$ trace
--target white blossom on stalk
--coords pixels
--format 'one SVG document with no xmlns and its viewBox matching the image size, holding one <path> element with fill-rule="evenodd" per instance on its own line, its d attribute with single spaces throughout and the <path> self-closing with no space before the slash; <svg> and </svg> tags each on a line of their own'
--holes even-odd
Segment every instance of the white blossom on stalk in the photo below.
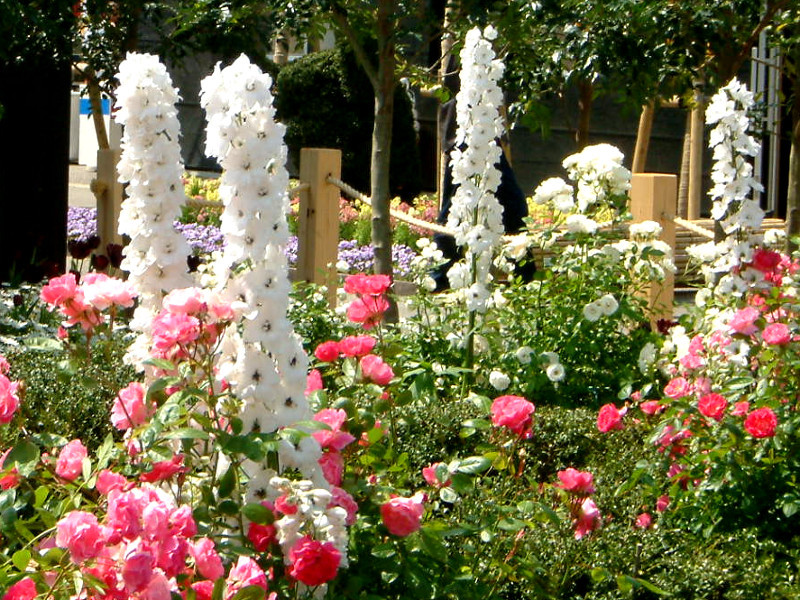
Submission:
<svg viewBox="0 0 800 600">
<path fill-rule="evenodd" d="M 230 300 L 246 304 L 238 329 L 230 331 L 223 344 L 219 375 L 230 383 L 233 394 L 242 402 L 240 415 L 246 432 L 255 431 L 269 433 L 312 417 L 304 394 L 308 359 L 287 315 L 290 289 L 286 256 L 283 251 L 289 236 L 286 215 L 289 211 L 288 190 L 289 177 L 285 167 L 286 148 L 283 142 L 285 127 L 275 122 L 271 91 L 272 79 L 243 55 L 223 70 L 217 65 L 213 73 L 201 82 L 201 106 L 206 110 L 208 123 L 206 153 L 218 158 L 223 170 L 219 194 L 225 208 L 221 217 L 221 228 L 226 237 L 226 246 L 214 266 L 217 282 Z M 281 466 L 296 468 L 319 483 L 323 481 L 318 465 L 321 449 L 312 437 L 303 437 L 298 444 L 284 443 L 279 451 Z M 255 473 L 264 469 L 259 465 L 244 465 Z"/>
<path fill-rule="evenodd" d="M 562 163 L 563 167 L 567 170 L 569 178 L 577 184 L 576 200 L 578 211 L 582 213 L 588 213 L 590 208 L 607 204 L 618 209 L 614 200 L 618 198 L 625 199 L 630 186 L 631 172 L 622 165 L 624 156 L 618 148 L 608 144 L 599 144 L 585 147 L 581 152 L 568 156 Z"/>
<path fill-rule="evenodd" d="M 139 334 L 126 355 L 126 360 L 142 369 L 142 363 L 150 354 L 150 323 L 160 308 L 162 296 L 173 289 L 191 286 L 193 282 L 188 273 L 187 258 L 191 252 L 186 240 L 172 225 L 180 214 L 185 198 L 182 180 L 183 168 L 179 144 L 180 129 L 175 105 L 179 96 L 164 65 L 154 55 L 129 53 L 119 68 L 115 120 L 125 127 L 121 142 L 121 156 L 118 165 L 119 181 L 127 184 L 127 197 L 121 207 L 118 227 L 119 233 L 129 237 L 130 241 L 125 248 L 121 268 L 129 273 L 128 280 L 138 289 L 139 301 L 130 327 Z"/>
<path fill-rule="evenodd" d="M 456 97 L 456 148 L 450 153 L 453 172 L 453 182 L 457 187 L 453 197 L 447 225 L 455 231 L 455 243 L 465 247 L 465 259 L 448 273 L 452 288 L 463 292 L 469 311 L 485 312 L 490 294 L 488 288 L 493 255 L 500 245 L 503 233 L 502 208 L 495 194 L 500 182 L 500 172 L 497 167 L 502 151 L 497 142 L 503 131 L 499 108 L 503 100 L 503 95 L 498 83 L 504 71 L 504 64 L 496 58 L 491 42 L 498 35 L 491 26 L 482 31 L 475 27 L 467 33 L 464 47 L 461 52 L 461 87 Z"/>
</svg>

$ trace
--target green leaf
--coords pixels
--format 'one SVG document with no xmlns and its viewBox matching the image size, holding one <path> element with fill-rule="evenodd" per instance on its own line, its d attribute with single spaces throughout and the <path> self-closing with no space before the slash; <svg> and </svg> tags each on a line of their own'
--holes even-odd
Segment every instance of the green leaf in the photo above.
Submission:
<svg viewBox="0 0 800 600">
<path fill-rule="evenodd" d="M 461 461 L 456 470 L 461 473 L 472 474 L 477 474 L 487 470 L 491 467 L 491 461 L 483 456 L 472 456 Z"/>
<path fill-rule="evenodd" d="M 625 575 L 618 575 L 616 578 L 617 588 L 623 593 L 629 593 L 635 588 L 636 580 L 629 576 Z"/>
<path fill-rule="evenodd" d="M 226 583 L 225 579 L 220 578 L 215 581 L 212 593 L 212 600 L 223 600 L 223 594 L 225 589 Z"/>
<path fill-rule="evenodd" d="M 30 550 L 26 549 L 21 549 L 14 553 L 12 557 L 12 562 L 17 569 L 22 572 L 26 571 L 30 562 L 31 558 L 31 554 Z"/>
<path fill-rule="evenodd" d="M 372 548 L 370 554 L 377 558 L 390 558 L 396 555 L 396 548 L 394 544 L 390 543 L 383 543 L 385 544 L 380 544 Z"/>
<path fill-rule="evenodd" d="M 6 457 L 4 463 L 7 468 L 16 464 L 19 469 L 24 465 L 38 461 L 40 455 L 38 446 L 25 439 L 16 444 Z"/>
<path fill-rule="evenodd" d="M 255 523 L 262 524 L 270 524 L 274 522 L 275 517 L 273 512 L 263 505 L 256 503 L 249 503 L 242 507 L 242 514 L 249 520 Z"/>
<path fill-rule="evenodd" d="M 634 578 L 635 582 L 639 585 L 652 592 L 659 595 L 669 595 L 669 592 L 658 587 L 646 580 L 639 578 Z"/>
<path fill-rule="evenodd" d="M 469 397 L 469 399 L 472 403 L 483 412 L 489 413 L 491 409 L 492 400 L 485 396 L 474 394 Z"/>
<path fill-rule="evenodd" d="M 452 504 L 458 501 L 459 495 L 450 487 L 444 487 L 439 490 L 439 495 L 442 501 L 447 503 Z"/>
<path fill-rule="evenodd" d="M 206 431 L 189 427 L 181 428 L 168 432 L 164 437 L 167 439 L 193 439 L 208 440 L 210 436 Z"/>
<path fill-rule="evenodd" d="M 241 589 L 233 596 L 232 600 L 263 600 L 267 592 L 262 587 L 255 585 L 251 585 Z"/>
<path fill-rule="evenodd" d="M 229 497 L 235 488 L 236 480 L 236 465 L 232 464 L 219 480 L 217 492 L 220 498 L 225 498 Z"/>
<path fill-rule="evenodd" d="M 159 369 L 166 371 L 172 371 L 176 369 L 175 365 L 171 362 L 165 359 L 157 358 L 151 358 L 143 362 L 144 366 L 145 365 L 153 366 Z"/>
<path fill-rule="evenodd" d="M 22 343 L 26 347 L 33 350 L 46 351 L 59 351 L 63 349 L 63 346 L 61 342 L 53 338 L 41 337 L 31 337 L 23 339 Z"/>
<path fill-rule="evenodd" d="M 436 534 L 431 532 L 429 528 L 424 527 L 420 530 L 421 534 L 420 538 L 422 548 L 429 556 L 442 563 L 447 562 L 448 556 L 447 549 Z"/>
<path fill-rule="evenodd" d="M 590 570 L 590 574 L 592 581 L 596 583 L 600 583 L 606 580 L 611 576 L 610 572 L 606 569 L 601 567 L 596 567 Z"/>
<path fill-rule="evenodd" d="M 484 419 L 470 419 L 462 422 L 462 427 L 475 429 L 480 430 L 485 430 L 491 428 L 491 424 L 488 420 Z"/>
</svg>

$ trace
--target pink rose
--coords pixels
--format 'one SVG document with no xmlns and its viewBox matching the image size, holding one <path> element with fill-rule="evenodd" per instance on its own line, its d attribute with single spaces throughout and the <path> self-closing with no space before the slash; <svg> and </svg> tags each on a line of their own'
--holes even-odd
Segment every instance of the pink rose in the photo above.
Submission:
<svg viewBox="0 0 800 600">
<path fill-rule="evenodd" d="M 60 306 L 73 299 L 79 293 L 77 283 L 76 277 L 74 273 L 68 273 L 62 276 L 50 279 L 46 285 L 42 288 L 40 295 L 41 300 L 47 304 L 52 308 Z"/>
<path fill-rule="evenodd" d="M 608 403 L 601 407 L 598 413 L 596 426 L 600 432 L 605 433 L 616 429 L 623 430 L 622 419 L 623 414 L 613 403 Z"/>
<path fill-rule="evenodd" d="M 225 600 L 229 600 L 242 588 L 255 585 L 267 590 L 267 579 L 265 573 L 257 563 L 250 557 L 240 556 L 237 562 L 231 569 L 226 580 L 226 585 Z"/>
<path fill-rule="evenodd" d="M 339 347 L 342 354 L 349 357 L 359 357 L 370 353 L 376 345 L 376 340 L 374 337 L 366 335 L 361 335 L 359 336 L 349 336 L 342 339 L 339 343 Z"/>
<path fill-rule="evenodd" d="M 719 421 L 723 418 L 726 407 L 727 408 L 728 402 L 724 396 L 716 393 L 703 395 L 698 401 L 698 409 L 700 413 L 706 417 Z"/>
<path fill-rule="evenodd" d="M 344 460 L 341 454 L 336 451 L 325 451 L 319 459 L 318 463 L 321 467 L 324 478 L 332 485 L 338 486 L 341 485 L 344 469 Z"/>
<path fill-rule="evenodd" d="M 82 289 L 85 301 L 97 310 L 102 311 L 113 305 L 124 307 L 132 307 L 137 293 L 133 285 L 127 281 L 113 278 L 101 273 L 87 273 L 83 278 Z"/>
<path fill-rule="evenodd" d="M 171 313 L 176 314 L 196 315 L 198 313 L 207 311 L 209 307 L 203 290 L 195 287 L 188 287 L 190 288 L 176 289 L 171 291 L 163 298 L 162 303 L 163 308 Z"/>
<path fill-rule="evenodd" d="M 768 250 L 762 248 L 758 248 L 753 252 L 753 256 L 751 266 L 756 269 L 765 273 L 773 271 L 780 265 L 782 257 L 780 253 Z"/>
<path fill-rule="evenodd" d="M 418 493 L 409 498 L 395 496 L 381 506 L 381 514 L 383 523 L 391 534 L 402 537 L 407 536 L 420 529 L 422 516 L 424 512 L 424 495 Z"/>
<path fill-rule="evenodd" d="M 205 578 L 213 581 L 224 575 L 224 569 L 220 558 L 215 549 L 215 543 L 207 537 L 203 537 L 190 544 L 189 551 L 194 560 L 200 574 Z"/>
<path fill-rule="evenodd" d="M 356 323 L 361 323 L 364 329 L 371 329 L 381 321 L 385 312 L 389 307 L 389 302 L 383 295 L 377 296 L 363 296 L 352 301 L 348 307 L 346 313 L 349 320 Z"/>
<path fill-rule="evenodd" d="M 336 486 L 332 486 L 331 491 L 332 499 L 328 507 L 340 507 L 345 509 L 347 513 L 346 524 L 349 525 L 353 525 L 356 521 L 358 510 L 358 504 L 346 490 Z"/>
<path fill-rule="evenodd" d="M 591 498 L 586 498 L 582 503 L 575 522 L 575 538 L 580 539 L 590 532 L 598 528 L 601 524 L 601 518 L 599 509 Z"/>
<path fill-rule="evenodd" d="M 104 469 L 98 474 L 95 487 L 100 494 L 107 495 L 113 490 L 123 490 L 132 484 L 121 474 L 115 473 L 107 469 Z"/>
<path fill-rule="evenodd" d="M 385 293 L 391 285 L 391 278 L 387 275 L 380 274 L 368 275 L 362 273 L 345 277 L 344 286 L 345 292 L 350 294 L 373 295 L 379 295 Z"/>
<path fill-rule="evenodd" d="M 447 470 L 447 466 L 440 462 L 435 462 L 422 469 L 422 473 L 423 477 L 428 484 L 429 485 L 436 488 L 442 488 L 450 485 L 452 480 L 449 477 L 449 473 Z M 443 480 L 441 482 L 437 474 L 441 469 L 447 477 Z"/>
<path fill-rule="evenodd" d="M 664 387 L 664 393 L 668 398 L 677 399 L 683 397 L 691 393 L 691 386 L 685 378 L 681 377 L 675 377 Z"/>
<path fill-rule="evenodd" d="M 501 427 L 505 427 L 523 439 L 529 439 L 532 435 L 533 415 L 535 411 L 535 405 L 524 398 L 519 396 L 508 395 L 498 397 L 494 400 L 491 407 L 492 419 L 493 426 Z"/>
<path fill-rule="evenodd" d="M 359 364 L 361 369 L 362 376 L 366 379 L 371 381 L 379 385 L 388 385 L 394 376 L 393 369 L 378 356 L 373 354 L 368 354 L 362 357 Z"/>
<path fill-rule="evenodd" d="M 331 580 L 335 577 L 341 561 L 341 554 L 332 542 L 322 542 L 315 540 L 309 536 L 305 536 L 294 544 L 289 554 L 290 568 L 289 573 L 293 578 L 310 587 L 318 586 Z"/>
<path fill-rule="evenodd" d="M 184 473 L 189 469 L 184 466 L 184 454 L 177 454 L 171 459 L 154 463 L 152 467 L 151 471 L 141 474 L 139 478 L 141 482 L 146 482 L 151 483 L 168 479 L 179 473 Z"/>
<path fill-rule="evenodd" d="M 146 401 L 146 391 L 143 385 L 138 382 L 133 382 L 119 392 L 112 405 L 111 418 L 112 423 L 118 430 L 124 430 L 144 424 L 155 411 L 155 407 L 154 403 Z"/>
<path fill-rule="evenodd" d="M 139 548 L 125 554 L 122 575 L 126 591 L 130 593 L 136 593 L 148 587 L 154 575 L 153 569 L 155 565 L 155 559 L 152 553 L 145 549 Z"/>
<path fill-rule="evenodd" d="M 339 357 L 340 351 L 338 342 L 332 341 L 327 341 L 318 345 L 314 352 L 315 357 L 322 362 L 333 362 Z"/>
<path fill-rule="evenodd" d="M 787 345 L 791 340 L 791 334 L 788 326 L 782 323 L 772 323 L 774 324 L 767 325 L 762 332 L 762 338 L 765 343 L 772 345 Z"/>
<path fill-rule="evenodd" d="M 312 435 L 318 442 L 323 449 L 331 448 L 337 451 L 341 451 L 348 445 L 355 440 L 355 437 L 348 433 L 340 430 L 347 418 L 346 412 L 342 409 L 323 409 L 315 415 L 314 420 L 329 426 L 331 430 L 318 430 L 313 432 Z"/>
<path fill-rule="evenodd" d="M 191 584 L 191 588 L 195 593 L 196 600 L 212 600 L 214 584 L 214 582 L 207 580 L 201 580 Z"/>
<path fill-rule="evenodd" d="M 652 416 L 664 410 L 665 406 L 658 401 L 654 400 L 651 400 L 640 403 L 640 409 L 646 414 Z"/>
<path fill-rule="evenodd" d="M 735 416 L 741 416 L 746 415 L 749 409 L 749 402 L 745 401 L 742 401 L 735 403 L 733 408 L 731 414 Z"/>
<path fill-rule="evenodd" d="M 154 349 L 161 355 L 166 356 L 176 352 L 179 348 L 195 341 L 200 333 L 200 321 L 195 317 L 183 314 L 175 314 L 163 311 L 152 321 L 152 336 Z"/>
<path fill-rule="evenodd" d="M 169 521 L 170 531 L 172 534 L 188 538 L 195 536 L 197 533 L 197 526 L 193 516 L 192 508 L 187 505 L 183 505 L 170 513 Z"/>
<path fill-rule="evenodd" d="M 34 600 L 37 595 L 35 583 L 30 577 L 25 577 L 9 587 L 5 594 L 3 595 L 2 600 Z"/>
<path fill-rule="evenodd" d="M 649 529 L 652 525 L 652 518 L 650 514 L 645 512 L 640 514 L 637 518 L 635 522 L 635 527 L 639 529 Z"/>
<path fill-rule="evenodd" d="M 274 525 L 268 525 L 251 522 L 248 527 L 247 537 L 253 545 L 254 549 L 259 552 L 266 552 L 272 544 L 276 542 L 276 530 Z"/>
<path fill-rule="evenodd" d="M 308 396 L 315 391 L 322 390 L 324 386 L 323 385 L 322 377 L 320 372 L 318 369 L 314 369 L 309 372 L 307 376 L 306 383 L 305 396 Z"/>
<path fill-rule="evenodd" d="M 778 422 L 775 413 L 769 407 L 763 407 L 752 411 L 746 418 L 744 422 L 744 427 L 746 431 L 756 438 L 765 438 L 774 436 Z"/>
<path fill-rule="evenodd" d="M 559 487 L 577 496 L 587 496 L 592 494 L 595 490 L 593 483 L 593 474 L 587 471 L 579 471 L 571 467 L 557 473 L 561 483 Z"/>
<path fill-rule="evenodd" d="M 656 504 L 656 510 L 659 512 L 665 512 L 669 505 L 670 500 L 668 495 L 662 495 L 657 499 Z"/>
<path fill-rule="evenodd" d="M 727 324 L 733 332 L 748 336 L 754 334 L 758 329 L 754 324 L 760 315 L 760 310 L 751 306 L 738 310 Z"/>
<path fill-rule="evenodd" d="M 5 464 L 6 459 L 12 448 L 9 448 L 0 455 L 0 490 L 7 490 L 16 487 L 20 481 L 19 473 L 16 466 L 8 467 Z"/>
<path fill-rule="evenodd" d="M 19 382 L 11 382 L 5 375 L 0 373 L 0 424 L 8 424 L 12 419 L 20 404 L 18 394 Z"/>
<path fill-rule="evenodd" d="M 64 446 L 61 450 L 57 459 L 55 471 L 58 476 L 69 481 L 74 481 L 82 472 L 82 463 L 84 458 L 87 458 L 88 454 L 87 450 L 83 445 L 80 440 L 75 439 Z"/>
<path fill-rule="evenodd" d="M 72 561 L 78 564 L 84 561 L 98 556 L 104 547 L 105 541 L 102 528 L 93 514 L 82 511 L 72 511 L 57 523 L 56 546 L 69 550 Z"/>
</svg>

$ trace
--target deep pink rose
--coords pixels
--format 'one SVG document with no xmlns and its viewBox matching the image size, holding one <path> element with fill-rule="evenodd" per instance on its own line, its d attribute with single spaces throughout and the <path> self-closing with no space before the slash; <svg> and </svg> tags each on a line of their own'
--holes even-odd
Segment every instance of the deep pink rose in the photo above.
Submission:
<svg viewBox="0 0 800 600">
<path fill-rule="evenodd" d="M 677 399 L 683 397 L 691 393 L 691 386 L 685 378 L 681 377 L 675 377 L 664 387 L 664 393 L 668 398 Z"/>
<path fill-rule="evenodd" d="M 637 518 L 635 522 L 635 527 L 641 529 L 649 529 L 652 525 L 652 518 L 650 514 L 645 512 L 640 514 Z"/>
<path fill-rule="evenodd" d="M 314 369 L 309 372 L 307 376 L 306 383 L 305 395 L 308 396 L 315 391 L 322 390 L 324 386 L 323 385 L 322 377 L 320 372 L 318 369 Z"/>
<path fill-rule="evenodd" d="M 533 415 L 535 411 L 535 405 L 524 398 L 519 396 L 509 395 L 505 395 L 499 397 L 494 400 L 491 407 L 492 419 L 492 423 L 498 427 L 506 427 L 521 438 L 528 439 L 532 436 Z"/>
<path fill-rule="evenodd" d="M 333 362 L 339 357 L 340 351 L 338 342 L 334 341 L 327 341 L 318 345 L 314 352 L 315 357 L 322 362 Z"/>
<path fill-rule="evenodd" d="M 313 432 L 312 435 L 318 442 L 323 449 L 330 448 L 340 451 L 355 440 L 354 436 L 340 429 L 348 417 L 346 413 L 343 409 L 323 409 L 314 416 L 314 420 L 329 426 L 331 430 L 318 430 Z"/>
<path fill-rule="evenodd" d="M 344 469 L 344 459 L 340 453 L 334 450 L 324 452 L 318 461 L 325 479 L 332 485 L 337 486 L 341 485 Z"/>
<path fill-rule="evenodd" d="M 331 491 L 332 499 L 328 507 L 335 507 L 337 506 L 345 509 L 347 513 L 346 524 L 349 525 L 353 525 L 356 521 L 358 510 L 358 504 L 346 490 L 336 486 L 332 486 Z"/>
<path fill-rule="evenodd" d="M 274 525 L 268 525 L 251 522 L 248 527 L 247 537 L 253 545 L 254 549 L 259 552 L 266 552 L 272 544 L 276 542 L 276 530 Z"/>
<path fill-rule="evenodd" d="M 194 591 L 196 595 L 196 600 L 212 600 L 214 584 L 214 581 L 204 580 L 191 583 L 191 587 Z"/>
<path fill-rule="evenodd" d="M 381 506 L 381 514 L 383 523 L 391 534 L 402 537 L 407 536 L 420 529 L 422 516 L 424 512 L 424 495 L 418 493 L 409 498 L 401 497 L 393 497 Z"/>
<path fill-rule="evenodd" d="M 139 478 L 141 482 L 146 482 L 151 483 L 168 479 L 179 473 L 184 473 L 189 469 L 184 466 L 184 454 L 177 454 L 171 459 L 154 463 L 152 467 L 151 471 L 141 474 Z"/>
<path fill-rule="evenodd" d="M 371 329 L 381 321 L 385 312 L 390 306 L 388 301 L 383 295 L 377 296 L 363 296 L 352 301 L 348 307 L 346 313 L 349 320 L 356 323 L 361 323 L 364 329 Z"/>
<path fill-rule="evenodd" d="M 751 266 L 756 269 L 765 273 L 773 271 L 780 265 L 782 257 L 780 253 L 761 248 L 754 250 Z"/>
<path fill-rule="evenodd" d="M 387 275 L 377 274 L 373 275 L 369 275 L 361 273 L 345 277 L 344 286 L 345 292 L 350 294 L 373 295 L 377 295 L 385 293 L 391 285 L 391 278 Z"/>
<path fill-rule="evenodd" d="M 105 469 L 98 474 L 95 487 L 100 494 L 107 495 L 113 490 L 124 490 L 132 484 L 122 475 Z"/>
<path fill-rule="evenodd" d="M 126 591 L 130 593 L 138 592 L 148 587 L 154 575 L 153 569 L 155 565 L 155 559 L 152 553 L 148 550 L 141 548 L 125 554 L 122 575 Z"/>
<path fill-rule="evenodd" d="M 310 587 L 318 586 L 331 580 L 335 577 L 341 561 L 341 554 L 332 542 L 322 542 L 315 540 L 309 536 L 305 536 L 294 544 L 289 554 L 290 568 L 289 573 L 293 578 Z"/>
<path fill-rule="evenodd" d="M 224 576 L 224 569 L 220 558 L 215 549 L 215 543 L 207 537 L 203 537 L 190 544 L 189 551 L 194 559 L 198 570 L 203 577 L 212 581 Z"/>
<path fill-rule="evenodd" d="M 169 517 L 169 524 L 171 533 L 182 537 L 191 538 L 197 534 L 197 526 L 193 516 L 192 508 L 187 505 L 183 505 L 172 511 Z"/>
<path fill-rule="evenodd" d="M 746 431 L 756 438 L 766 438 L 774 436 L 778 422 L 775 413 L 769 407 L 763 407 L 752 411 L 746 418 L 744 422 L 744 427 Z"/>
<path fill-rule="evenodd" d="M 609 403 L 602 406 L 598 413 L 596 426 L 600 432 L 605 433 L 616 429 L 623 430 L 622 419 L 622 413 L 613 403 Z"/>
<path fill-rule="evenodd" d="M 376 340 L 374 337 L 366 335 L 360 335 L 358 336 L 349 336 L 342 339 L 339 343 L 339 347 L 342 354 L 349 357 L 359 357 L 370 353 L 376 345 Z"/>
<path fill-rule="evenodd" d="M 20 404 L 18 394 L 19 382 L 11 382 L 4 374 L 0 373 L 0 424 L 8 424 L 12 419 Z"/>
<path fill-rule="evenodd" d="M 586 498 L 582 503 L 575 522 L 575 538 L 580 539 L 590 532 L 598 528 L 601 523 L 601 519 L 600 512 L 594 501 L 590 498 Z"/>
<path fill-rule="evenodd" d="M 730 413 L 735 416 L 741 416 L 746 415 L 749 409 L 749 402 L 745 401 L 742 401 L 735 403 L 733 408 Z"/>
<path fill-rule="evenodd" d="M 665 406 L 658 401 L 654 400 L 650 400 L 641 403 L 640 408 L 644 413 L 651 416 L 659 413 L 664 410 Z"/>
<path fill-rule="evenodd" d="M 657 499 L 656 504 L 656 510 L 659 512 L 663 512 L 669 507 L 670 500 L 668 495 L 662 495 Z"/>
<path fill-rule="evenodd" d="M 557 473 L 561 483 L 559 487 L 577 496 L 587 496 L 592 494 L 595 490 L 593 483 L 593 474 L 587 471 L 579 471 L 571 467 Z"/>
<path fill-rule="evenodd" d="M 783 323 L 772 323 L 774 324 L 767 325 L 762 332 L 762 338 L 765 343 L 772 345 L 787 345 L 791 340 L 791 334 L 788 326 Z"/>
<path fill-rule="evenodd" d="M 368 354 L 362 357 L 359 363 L 363 377 L 379 385 L 388 385 L 394 376 L 393 369 L 378 356 L 373 354 Z"/>
<path fill-rule="evenodd" d="M 703 395 L 698 401 L 698 409 L 701 414 L 709 418 L 720 421 L 723 417 L 729 401 L 723 396 L 716 393 Z"/>
<path fill-rule="evenodd" d="M 156 410 L 154 403 L 146 401 L 146 391 L 143 385 L 138 382 L 133 382 L 119 392 L 113 403 L 111 413 L 111 422 L 118 430 L 124 430 L 144 424 Z"/>
<path fill-rule="evenodd" d="M 34 600 L 37 594 L 35 583 L 30 577 L 25 577 L 8 588 L 5 594 L 3 595 L 2 600 Z"/>
<path fill-rule="evenodd" d="M 750 306 L 738 310 L 727 324 L 733 332 L 748 336 L 754 334 L 758 329 L 754 324 L 761 314 L 757 308 Z"/>
<path fill-rule="evenodd" d="M 8 455 L 11 451 L 10 447 L 0 455 L 0 490 L 7 490 L 16 487 L 20 481 L 20 476 L 16 466 L 6 466 L 5 462 Z"/>
<path fill-rule="evenodd" d="M 451 481 L 446 465 L 440 462 L 435 462 L 422 469 L 422 473 L 423 477 L 428 484 L 429 485 L 436 488 L 441 488 L 450 485 Z M 446 476 L 444 481 L 440 481 L 436 473 L 441 470 Z"/>
<path fill-rule="evenodd" d="M 55 471 L 58 476 L 69 481 L 74 481 L 82 472 L 82 463 L 84 458 L 87 458 L 88 454 L 87 450 L 83 445 L 80 440 L 75 439 L 64 446 L 61 450 L 57 459 Z"/>
<path fill-rule="evenodd" d="M 82 511 L 72 511 L 57 523 L 57 531 L 55 543 L 59 547 L 68 549 L 73 562 L 79 563 L 98 556 L 104 547 L 105 541 L 102 529 L 95 515 Z"/>
<path fill-rule="evenodd" d="M 259 565 L 251 557 L 240 556 L 237 562 L 231 569 L 226 580 L 226 585 L 225 600 L 229 600 L 242 588 L 255 585 L 267 590 L 267 580 L 266 575 Z"/>
</svg>

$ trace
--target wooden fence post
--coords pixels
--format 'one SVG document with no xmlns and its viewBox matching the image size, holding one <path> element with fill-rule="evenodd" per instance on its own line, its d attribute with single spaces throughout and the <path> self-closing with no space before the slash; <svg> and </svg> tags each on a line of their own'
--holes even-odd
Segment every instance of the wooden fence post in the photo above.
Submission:
<svg viewBox="0 0 800 600">
<path fill-rule="evenodd" d="M 634 223 L 649 220 L 659 223 L 662 228 L 661 240 L 668 244 L 673 250 L 673 256 L 676 250 L 675 224 L 674 220 L 677 198 L 677 176 L 670 174 L 642 173 L 632 175 L 630 195 L 631 199 L 631 211 Z M 674 275 L 668 272 L 663 283 L 651 285 L 645 293 L 650 308 L 654 311 L 653 322 L 661 318 L 671 318 L 674 299 Z"/>
<path fill-rule="evenodd" d="M 341 178 L 341 151 L 336 149 L 312 148 L 301 148 L 299 180 L 309 186 L 300 192 L 300 204 L 298 230 L 298 244 L 297 279 L 327 286 L 329 303 L 333 307 L 336 303 L 337 282 L 336 265 L 338 253 L 339 229 L 339 189 L 326 181 L 328 176 Z"/>
<path fill-rule="evenodd" d="M 123 185 L 118 181 L 116 167 L 120 157 L 120 148 L 110 148 L 97 150 L 97 165 L 96 176 L 91 185 L 91 189 L 95 195 L 97 210 L 97 229 L 100 240 L 99 253 L 106 253 L 106 247 L 108 243 L 122 244 L 122 239 L 117 230 L 118 223 L 123 194 Z"/>
</svg>

